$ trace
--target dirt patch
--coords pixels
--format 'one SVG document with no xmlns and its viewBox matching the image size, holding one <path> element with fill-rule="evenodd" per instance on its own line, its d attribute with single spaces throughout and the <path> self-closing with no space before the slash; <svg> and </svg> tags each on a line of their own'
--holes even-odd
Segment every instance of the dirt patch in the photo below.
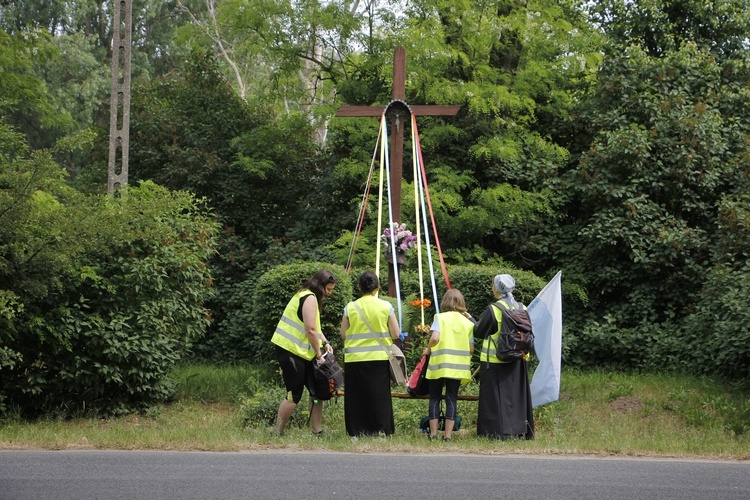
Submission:
<svg viewBox="0 0 750 500">
<path fill-rule="evenodd" d="M 613 409 L 620 412 L 626 412 L 634 410 L 640 410 L 644 406 L 642 401 L 636 397 L 630 396 L 623 396 L 625 397 L 620 397 L 611 402 L 609 406 Z"/>
</svg>

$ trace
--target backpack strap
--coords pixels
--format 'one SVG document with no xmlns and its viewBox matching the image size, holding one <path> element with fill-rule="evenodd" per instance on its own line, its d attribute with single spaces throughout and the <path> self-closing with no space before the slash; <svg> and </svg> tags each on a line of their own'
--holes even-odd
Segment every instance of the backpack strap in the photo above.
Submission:
<svg viewBox="0 0 750 500">
<path fill-rule="evenodd" d="M 503 304 L 499 299 L 498 301 L 490 304 L 500 310 L 503 313 L 511 310 Z M 497 351 L 497 343 L 490 336 L 486 338 L 490 341 L 490 346 L 492 347 L 492 351 Z M 519 309 L 524 310 L 526 309 L 525 305 L 520 302 L 516 302 L 520 306 Z M 490 363 L 489 358 L 490 353 L 488 352 L 487 363 L 488 367 Z M 499 333 L 502 335 L 502 324 L 501 329 Z"/>
<path fill-rule="evenodd" d="M 507 307 L 500 301 L 498 299 L 498 301 L 491 304 L 492 305 L 503 311 L 512 310 Z M 517 308 L 520 310 L 526 310 L 526 306 L 521 302 L 516 301 L 519 307 Z"/>
<path fill-rule="evenodd" d="M 487 358 L 485 368 L 489 368 L 490 364 L 489 357 L 491 352 L 495 352 L 497 349 L 497 343 L 492 339 L 492 335 L 489 335 L 486 339 L 489 343 L 491 350 L 488 350 L 487 354 Z M 490 305 L 497 307 L 502 313 L 508 309 L 499 301 L 495 302 Z"/>
<path fill-rule="evenodd" d="M 494 306 L 502 311 L 508 310 L 508 308 L 499 301 L 493 303 L 490 305 Z"/>
</svg>

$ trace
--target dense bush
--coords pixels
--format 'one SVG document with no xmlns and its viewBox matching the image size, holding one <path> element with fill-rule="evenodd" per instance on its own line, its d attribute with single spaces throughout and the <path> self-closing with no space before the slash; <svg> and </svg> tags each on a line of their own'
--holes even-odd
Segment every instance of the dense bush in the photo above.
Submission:
<svg viewBox="0 0 750 500">
<path fill-rule="evenodd" d="M 746 262 L 743 268 L 738 270 L 731 270 L 725 267 L 719 267 L 706 277 L 704 288 L 706 292 L 703 303 L 694 313 L 685 318 L 683 332 L 691 332 L 681 336 L 681 344 L 683 351 L 681 359 L 690 364 L 691 371 L 699 373 L 719 373 L 731 379 L 749 380 L 750 376 L 750 321 L 750 311 L 748 307 L 750 300 L 750 283 L 747 278 L 750 274 L 750 263 Z"/>
<path fill-rule="evenodd" d="M 47 237 L 87 241 L 64 259 L 60 257 L 47 282 L 38 277 L 39 290 L 35 296 L 24 294 L 24 289 L 12 289 L 23 303 L 12 320 L 13 328 L 5 333 L 4 344 L 18 356 L 0 366 L 0 393 L 7 397 L 7 403 L 29 416 L 49 412 L 64 415 L 78 414 L 90 411 L 105 415 L 136 411 L 170 397 L 172 388 L 167 375 L 193 341 L 202 336 L 211 316 L 203 304 L 211 291 L 211 275 L 206 262 L 214 250 L 217 227 L 190 194 L 170 192 L 151 183 L 138 187 L 130 187 L 126 195 L 117 198 L 94 197 L 70 207 L 58 203 L 60 209 L 77 218 L 74 234 L 59 234 L 60 227 Z M 20 276 L 24 269 L 19 265 L 16 269 Z"/>
<path fill-rule="evenodd" d="M 469 265 L 449 269 L 451 286 L 460 290 L 466 301 L 469 312 L 478 318 L 487 306 L 495 300 L 492 291 L 493 278 L 498 274 L 510 274 L 516 280 L 516 287 L 513 293 L 515 299 L 527 305 L 531 302 L 547 283 L 544 279 L 537 276 L 531 272 L 519 270 L 509 265 L 498 266 L 476 265 Z"/>
</svg>

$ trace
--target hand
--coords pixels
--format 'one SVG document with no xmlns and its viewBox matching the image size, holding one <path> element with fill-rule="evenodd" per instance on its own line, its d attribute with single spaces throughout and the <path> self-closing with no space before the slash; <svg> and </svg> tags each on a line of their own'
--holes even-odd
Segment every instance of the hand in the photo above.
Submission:
<svg viewBox="0 0 750 500">
<path fill-rule="evenodd" d="M 333 353 L 333 348 L 331 344 L 326 342 L 325 345 L 326 352 L 331 353 Z"/>
<path fill-rule="evenodd" d="M 425 356 L 431 353 L 431 349 L 429 347 L 425 347 L 423 350 L 423 356 Z"/>
</svg>

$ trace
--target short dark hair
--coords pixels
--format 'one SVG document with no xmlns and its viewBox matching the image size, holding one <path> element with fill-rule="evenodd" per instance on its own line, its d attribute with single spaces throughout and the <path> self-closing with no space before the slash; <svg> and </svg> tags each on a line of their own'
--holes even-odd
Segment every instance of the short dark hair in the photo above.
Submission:
<svg viewBox="0 0 750 500">
<path fill-rule="evenodd" d="M 362 273 L 359 279 L 358 283 L 358 287 L 362 293 L 370 293 L 376 290 L 380 287 L 378 277 L 373 270 L 367 270 Z"/>
</svg>

